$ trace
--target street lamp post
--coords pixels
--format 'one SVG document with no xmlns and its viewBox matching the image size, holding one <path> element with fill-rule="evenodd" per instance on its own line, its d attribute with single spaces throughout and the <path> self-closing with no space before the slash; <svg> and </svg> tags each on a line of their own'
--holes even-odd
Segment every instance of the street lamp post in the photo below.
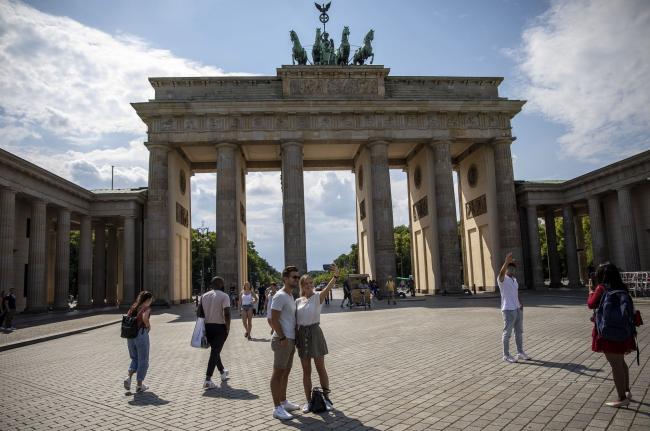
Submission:
<svg viewBox="0 0 650 431">
<path fill-rule="evenodd" d="M 200 287 L 202 296 L 205 291 L 205 245 L 204 243 L 207 237 L 208 228 L 204 226 L 204 222 L 202 222 L 202 226 L 197 229 L 201 238 L 201 245 L 200 252 L 202 264 L 201 275 L 201 282 Z"/>
</svg>

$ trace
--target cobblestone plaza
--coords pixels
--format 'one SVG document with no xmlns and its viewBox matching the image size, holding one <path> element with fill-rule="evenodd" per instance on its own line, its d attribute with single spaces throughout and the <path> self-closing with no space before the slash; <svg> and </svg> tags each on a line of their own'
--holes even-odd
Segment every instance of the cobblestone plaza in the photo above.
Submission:
<svg viewBox="0 0 650 431">
<path fill-rule="evenodd" d="M 640 328 L 641 366 L 637 366 L 632 354 L 627 357 L 635 402 L 625 409 L 616 410 L 602 405 L 615 396 L 610 370 L 603 355 L 590 352 L 591 325 L 582 294 L 559 292 L 552 295 L 525 292 L 521 298 L 525 306 L 525 346 L 533 361 L 511 365 L 501 361 L 501 315 L 496 297 L 438 297 L 415 301 L 400 301 L 396 308 L 375 307 L 372 311 L 341 310 L 337 299 L 324 313 L 321 323 L 331 351 L 326 360 L 336 410 L 325 415 L 301 414 L 285 424 L 270 417 L 273 407 L 269 387 L 272 360 L 267 322 L 255 317 L 253 324 L 253 341 L 245 340 L 240 320 L 233 320 L 231 333 L 224 350 L 224 363 L 231 372 L 231 380 L 219 389 L 204 392 L 201 387 L 209 352 L 191 348 L 189 342 L 194 321 L 192 304 L 160 309 L 152 319 L 150 368 L 147 380 L 151 391 L 136 395 L 126 394 L 121 385 L 128 363 L 126 344 L 115 325 L 0 353 L 0 373 L 3 383 L 0 429 L 72 430 L 77 429 L 188 429 L 260 430 L 283 429 L 389 430 L 460 429 L 464 430 L 576 429 L 647 430 L 650 426 L 650 368 L 644 348 L 650 341 L 647 329 Z M 303 402 L 300 364 L 296 358 L 289 383 L 289 400 Z M 645 316 L 650 315 L 650 302 L 639 298 L 637 306 Z"/>
</svg>

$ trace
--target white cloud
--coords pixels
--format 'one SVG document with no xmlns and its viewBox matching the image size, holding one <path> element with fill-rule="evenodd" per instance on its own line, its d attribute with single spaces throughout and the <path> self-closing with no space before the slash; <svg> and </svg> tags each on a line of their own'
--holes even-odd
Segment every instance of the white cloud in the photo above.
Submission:
<svg viewBox="0 0 650 431">
<path fill-rule="evenodd" d="M 523 96 L 529 100 L 527 108 L 541 113 L 550 119 L 566 126 L 568 130 L 560 139 L 563 155 L 589 161 L 603 161 L 619 159 L 650 147 L 650 8 L 647 0 L 610 1 L 606 0 L 553 0 L 549 9 L 523 32 L 523 44 L 514 54 L 525 80 Z"/>
</svg>

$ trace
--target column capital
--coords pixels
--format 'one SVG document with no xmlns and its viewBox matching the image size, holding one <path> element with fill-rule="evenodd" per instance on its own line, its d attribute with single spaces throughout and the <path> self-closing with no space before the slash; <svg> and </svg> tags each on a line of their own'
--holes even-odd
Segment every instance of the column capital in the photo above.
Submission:
<svg viewBox="0 0 650 431">
<path fill-rule="evenodd" d="M 47 206 L 47 201 L 41 198 L 32 198 L 30 203 L 31 203 L 32 206 L 43 206 L 43 207 Z"/>
<path fill-rule="evenodd" d="M 16 194 L 17 192 L 18 191 L 9 186 L 0 185 L 0 192 L 5 193 Z"/>
<path fill-rule="evenodd" d="M 172 150 L 171 149 L 166 143 L 158 142 L 145 142 L 144 144 L 146 148 L 150 151 L 153 149 L 162 149 L 168 152 Z"/>
<path fill-rule="evenodd" d="M 215 144 L 215 148 L 218 152 L 221 149 L 230 149 L 235 150 L 239 147 L 236 144 L 228 142 L 220 142 Z"/>
<path fill-rule="evenodd" d="M 137 216 L 132 214 L 127 214 L 129 215 L 124 215 L 123 214 L 122 219 L 126 220 L 127 219 L 133 219 L 133 220 L 137 219 Z"/>
<path fill-rule="evenodd" d="M 280 148 L 283 149 L 292 146 L 296 146 L 301 148 L 303 147 L 303 143 L 299 141 L 295 140 L 284 140 L 280 142 Z"/>
<path fill-rule="evenodd" d="M 514 142 L 514 138 L 510 137 L 498 137 L 493 139 L 489 142 L 494 146 L 499 145 L 510 145 Z"/>
<path fill-rule="evenodd" d="M 444 144 L 449 145 L 453 144 L 451 139 L 444 139 L 434 138 L 429 141 L 428 144 L 430 147 L 434 148 L 438 145 Z"/>
<path fill-rule="evenodd" d="M 385 152 L 387 149 L 389 142 L 386 140 L 376 139 L 378 140 L 373 140 L 366 143 L 365 145 L 367 149 L 371 151 L 371 153 L 375 153 L 379 151 Z"/>
</svg>

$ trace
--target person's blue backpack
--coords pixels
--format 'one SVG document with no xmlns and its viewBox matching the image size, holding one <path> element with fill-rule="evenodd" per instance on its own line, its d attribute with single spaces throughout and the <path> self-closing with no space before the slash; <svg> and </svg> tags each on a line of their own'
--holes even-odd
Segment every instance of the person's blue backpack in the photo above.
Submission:
<svg viewBox="0 0 650 431">
<path fill-rule="evenodd" d="M 622 342 L 635 335 L 634 316 L 634 309 L 632 299 L 627 290 L 611 290 L 606 285 L 606 289 L 601 299 L 600 304 L 596 312 L 596 328 L 599 335 L 606 340 Z"/>
</svg>

